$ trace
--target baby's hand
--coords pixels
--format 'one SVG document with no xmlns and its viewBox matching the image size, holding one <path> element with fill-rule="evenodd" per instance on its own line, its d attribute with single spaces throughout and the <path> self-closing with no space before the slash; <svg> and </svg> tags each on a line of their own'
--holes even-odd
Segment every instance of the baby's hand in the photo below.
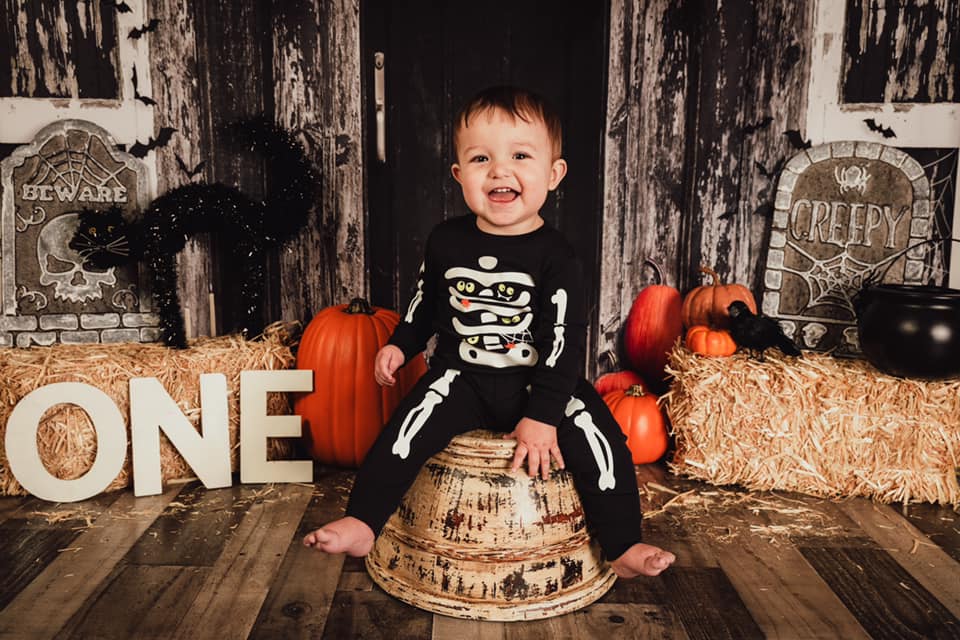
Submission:
<svg viewBox="0 0 960 640">
<path fill-rule="evenodd" d="M 514 431 L 503 437 L 517 439 L 517 445 L 511 468 L 512 473 L 516 471 L 522 466 L 525 457 L 528 462 L 528 476 L 536 477 L 538 469 L 544 480 L 548 479 L 550 471 L 551 455 L 560 469 L 565 467 L 557 441 L 556 428 L 548 424 L 525 417 L 519 421 Z"/>
<path fill-rule="evenodd" d="M 405 356 L 400 348 L 394 345 L 388 344 L 381 348 L 378 352 L 375 359 L 375 378 L 378 384 L 382 386 L 393 386 L 396 382 L 395 378 L 393 374 L 402 366 L 405 360 Z"/>
</svg>

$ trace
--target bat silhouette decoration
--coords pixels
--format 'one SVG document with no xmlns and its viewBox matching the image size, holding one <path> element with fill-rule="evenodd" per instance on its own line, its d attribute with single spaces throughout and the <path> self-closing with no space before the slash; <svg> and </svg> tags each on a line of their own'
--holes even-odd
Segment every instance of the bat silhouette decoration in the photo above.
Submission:
<svg viewBox="0 0 960 640">
<path fill-rule="evenodd" d="M 766 116 L 756 123 L 745 125 L 743 131 L 745 135 L 749 135 L 763 129 L 767 128 L 773 121 L 773 117 L 769 116 Z"/>
<path fill-rule="evenodd" d="M 812 144 L 809 140 L 804 140 L 799 131 L 797 130 L 786 130 L 783 135 L 787 137 L 789 142 L 795 149 L 802 150 L 811 148 Z"/>
<path fill-rule="evenodd" d="M 862 121 L 866 124 L 870 131 L 882 134 L 884 138 L 897 137 L 894 131 L 891 127 L 886 127 L 876 122 L 876 120 L 872 118 L 867 118 Z"/>
<path fill-rule="evenodd" d="M 189 168 L 179 155 L 174 154 L 179 168 L 191 179 L 202 172 L 205 165 L 205 161 L 200 162 L 192 169 Z"/>
<path fill-rule="evenodd" d="M 128 152 L 135 157 L 139 158 L 143 158 L 152 150 L 166 146 L 169 142 L 173 134 L 178 129 L 163 126 L 160 130 L 156 138 L 151 137 L 145 144 L 138 141 L 129 148 Z"/>
<path fill-rule="evenodd" d="M 136 66 L 133 66 L 132 71 L 132 82 L 134 90 L 134 95 L 135 99 L 139 100 L 148 106 L 155 106 L 156 102 L 151 98 L 147 96 L 143 96 L 138 89 L 138 80 Z"/>
<path fill-rule="evenodd" d="M 153 18 L 145 25 L 138 28 L 132 28 L 127 37 L 134 39 L 139 39 L 143 35 L 149 32 L 155 31 L 160 22 L 160 19 Z"/>
</svg>

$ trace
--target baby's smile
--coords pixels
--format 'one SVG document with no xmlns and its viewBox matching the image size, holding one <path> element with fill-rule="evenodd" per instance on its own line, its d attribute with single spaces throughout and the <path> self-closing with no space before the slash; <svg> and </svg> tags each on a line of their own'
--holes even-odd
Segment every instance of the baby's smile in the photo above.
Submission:
<svg viewBox="0 0 960 640">
<path fill-rule="evenodd" d="M 488 197 L 495 202 L 502 203 L 511 202 L 519 196 L 519 192 L 513 189 L 506 187 L 502 187 L 491 190 L 488 194 Z"/>
</svg>

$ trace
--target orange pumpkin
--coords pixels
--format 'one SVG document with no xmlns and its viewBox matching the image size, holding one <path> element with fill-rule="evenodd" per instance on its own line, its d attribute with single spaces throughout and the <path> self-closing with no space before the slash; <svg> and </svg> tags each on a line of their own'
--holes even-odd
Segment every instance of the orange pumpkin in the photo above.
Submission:
<svg viewBox="0 0 960 640">
<path fill-rule="evenodd" d="M 398 382 L 392 387 L 380 387 L 375 380 L 373 368 L 376 353 L 386 343 L 399 321 L 397 312 L 372 306 L 363 299 L 357 298 L 350 303 L 332 306 L 322 310 L 307 324 L 298 349 L 296 363 L 297 369 L 312 369 L 314 373 L 314 391 L 308 394 L 296 394 L 293 411 L 302 417 L 311 456 L 325 463 L 348 467 L 359 466 L 396 406 L 427 369 L 422 355 L 417 356 L 394 374 Z"/>
<path fill-rule="evenodd" d="M 694 288 L 684 297 L 681 314 L 684 326 L 689 327 L 700 325 L 722 328 L 729 328 L 729 314 L 727 310 L 729 304 L 736 300 L 743 301 L 753 313 L 757 313 L 757 306 L 753 295 L 749 289 L 739 284 L 723 284 L 719 275 L 712 268 L 701 266 L 700 271 L 712 276 L 712 284 Z"/>
<path fill-rule="evenodd" d="M 619 426 L 627 437 L 627 446 L 631 450 L 633 464 L 643 464 L 655 462 L 666 452 L 668 444 L 668 436 L 664 420 L 655 396 L 644 391 L 642 387 L 635 385 L 629 389 L 613 391 L 603 396 L 604 401 L 610 409 Z"/>
<path fill-rule="evenodd" d="M 699 354 L 709 356 L 730 356 L 736 352 L 737 346 L 729 332 L 722 329 L 715 329 L 702 325 L 697 325 L 690 328 L 686 335 L 685 344 L 688 349 Z"/>
<path fill-rule="evenodd" d="M 634 385 L 639 385 L 645 388 L 642 377 L 638 374 L 629 370 L 623 370 L 605 374 L 599 377 L 594 383 L 594 387 L 599 395 L 603 396 L 611 391 L 628 389 Z"/>
<path fill-rule="evenodd" d="M 681 307 L 682 299 L 679 291 L 673 287 L 660 284 L 652 284 L 645 287 L 634 300 L 624 326 L 623 339 L 626 356 L 632 370 L 637 371 L 654 389 L 665 388 L 664 373 L 669 353 L 677 339 L 682 335 Z M 656 269 L 658 281 L 662 281 L 659 269 L 652 261 L 646 260 Z"/>
</svg>

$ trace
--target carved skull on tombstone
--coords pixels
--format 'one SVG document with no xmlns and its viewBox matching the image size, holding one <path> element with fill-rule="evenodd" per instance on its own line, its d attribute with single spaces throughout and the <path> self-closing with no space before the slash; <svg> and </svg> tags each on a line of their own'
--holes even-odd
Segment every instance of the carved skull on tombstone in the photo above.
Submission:
<svg viewBox="0 0 960 640">
<path fill-rule="evenodd" d="M 55 218 L 45 225 L 40 232 L 37 243 L 37 255 L 40 271 L 40 283 L 47 286 L 54 285 L 54 296 L 59 299 L 80 302 L 103 298 L 102 287 L 115 285 L 117 281 L 113 268 L 101 271 L 83 264 L 83 256 L 68 246 L 69 242 L 76 230 L 79 223 L 79 213 L 68 213 Z"/>
</svg>

